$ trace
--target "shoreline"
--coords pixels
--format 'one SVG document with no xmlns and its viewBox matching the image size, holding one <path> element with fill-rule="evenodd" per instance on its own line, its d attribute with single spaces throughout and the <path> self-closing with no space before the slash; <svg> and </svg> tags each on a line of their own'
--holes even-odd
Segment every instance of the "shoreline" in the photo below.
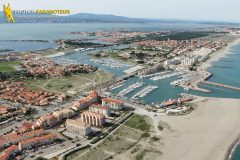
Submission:
<svg viewBox="0 0 240 160">
<path fill-rule="evenodd" d="M 232 151 L 233 146 L 235 146 L 240 134 L 240 130 L 237 130 L 239 124 L 240 116 L 239 118 L 240 108 L 239 109 L 240 99 L 216 98 L 209 98 L 205 97 L 196 102 L 198 106 L 192 113 L 187 115 L 173 118 L 165 116 L 162 120 L 169 124 L 174 131 L 167 131 L 167 129 L 163 135 L 163 140 L 164 146 L 161 146 L 163 153 L 162 158 L 167 160 L 168 159 L 193 160 L 191 159 L 200 160 L 204 159 L 209 160 L 215 159 L 222 160 L 228 160 L 229 156 Z M 176 154 L 171 154 L 173 152 Z"/>
<path fill-rule="evenodd" d="M 222 58 L 226 57 L 230 52 L 231 47 L 240 43 L 240 38 L 237 38 L 231 42 L 228 43 L 226 47 L 222 48 L 222 49 L 211 54 L 207 60 L 201 64 L 200 65 L 198 68 L 198 69 L 208 71 L 207 69 L 210 67 L 212 67 L 213 64 L 212 63 L 216 61 L 218 61 Z"/>
<path fill-rule="evenodd" d="M 199 68 L 200 69 L 204 70 L 204 71 L 208 72 L 208 68 L 212 67 L 213 63 L 220 60 L 222 58 L 226 57 L 230 52 L 231 47 L 240 43 L 240 38 L 237 38 L 231 42 L 228 43 L 226 47 L 210 55 L 208 60 L 200 65 Z M 236 149 L 240 144 L 240 134 L 239 136 L 235 138 L 235 139 L 232 143 L 228 148 L 224 159 L 227 160 L 231 160 L 232 156 Z"/>
<path fill-rule="evenodd" d="M 234 152 L 235 152 L 236 148 L 240 145 L 240 134 L 237 139 L 236 137 L 236 139 L 229 147 L 225 157 L 225 160 L 231 160 Z"/>
</svg>

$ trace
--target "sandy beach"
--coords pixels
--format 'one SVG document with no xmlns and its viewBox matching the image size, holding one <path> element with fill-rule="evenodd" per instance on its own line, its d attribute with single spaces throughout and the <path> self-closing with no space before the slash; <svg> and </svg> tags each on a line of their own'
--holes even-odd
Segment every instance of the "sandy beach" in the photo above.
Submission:
<svg viewBox="0 0 240 160">
<path fill-rule="evenodd" d="M 183 160 L 225 160 L 226 157 L 229 151 L 229 148 L 232 144 L 238 138 L 240 134 L 240 100 L 234 99 L 205 98 L 207 99 L 197 102 L 198 108 L 190 114 L 185 116 L 173 117 L 170 116 L 162 117 L 165 122 L 169 124 L 172 129 L 163 133 L 163 140 L 162 138 L 163 145 L 161 148 L 163 155 L 158 159 L 171 160 L 176 160 L 174 159 Z"/>
</svg>

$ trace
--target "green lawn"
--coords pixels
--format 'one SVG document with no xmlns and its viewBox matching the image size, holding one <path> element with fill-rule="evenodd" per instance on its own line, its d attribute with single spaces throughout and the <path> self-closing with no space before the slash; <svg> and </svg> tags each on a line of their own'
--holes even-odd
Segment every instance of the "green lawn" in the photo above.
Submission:
<svg viewBox="0 0 240 160">
<path fill-rule="evenodd" d="M 124 125 L 128 126 L 128 127 L 136 129 L 144 132 L 148 132 L 150 130 L 151 126 L 148 122 L 147 117 L 139 115 L 133 115 Z"/>
<path fill-rule="evenodd" d="M 42 79 L 32 80 L 26 81 L 29 87 L 35 90 L 41 89 L 46 90 L 50 92 L 55 92 L 68 93 L 69 90 L 73 90 L 77 92 L 87 90 L 92 87 L 94 87 L 106 82 L 112 78 L 112 75 L 109 74 L 100 70 L 99 71 L 92 73 L 87 74 L 75 75 L 64 77 L 59 78 L 55 79 Z"/>
<path fill-rule="evenodd" d="M 15 68 L 12 66 L 17 65 L 19 65 L 21 63 L 18 61 L 15 61 L 11 62 L 1 62 L 0 65 L 0 72 L 10 72 L 15 71 Z"/>
</svg>

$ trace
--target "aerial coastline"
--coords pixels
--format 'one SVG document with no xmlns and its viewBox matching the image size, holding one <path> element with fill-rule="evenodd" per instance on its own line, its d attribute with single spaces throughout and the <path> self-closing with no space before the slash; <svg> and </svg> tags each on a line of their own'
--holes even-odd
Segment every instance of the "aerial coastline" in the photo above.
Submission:
<svg viewBox="0 0 240 160">
<path fill-rule="evenodd" d="M 22 156 L 27 160 L 37 157 L 33 152 L 38 152 L 38 157 L 53 158 L 93 160 L 94 156 L 102 160 L 113 157 L 118 160 L 125 156 L 132 160 L 142 156 L 148 159 L 173 159 L 177 158 L 184 159 L 208 159 L 216 156 L 220 159 L 226 154 L 227 148 L 236 138 L 238 131 L 233 131 L 233 125 L 239 120 L 237 116 L 239 112 L 239 100 L 234 99 L 208 98 L 214 94 L 209 88 L 200 88 L 199 84 L 206 79 L 207 68 L 215 61 L 224 56 L 231 46 L 237 44 L 236 36 L 231 29 L 224 29 L 223 33 L 221 28 L 216 31 L 193 31 L 189 32 L 153 31 L 111 31 L 73 32 L 80 38 L 70 39 L 59 39 L 53 40 L 59 47 L 34 51 L 16 52 L 12 51 L 7 54 L 1 55 L 1 102 L 1 118 L 0 155 L 9 157 L 17 155 Z M 29 133 L 30 138 L 22 139 L 19 135 L 9 144 L 4 140 L 15 134 L 24 136 Z M 196 96 L 198 92 L 205 93 L 206 97 Z M 148 98 L 153 98 L 148 102 L 144 101 Z M 209 149 L 215 154 L 210 155 Z M 37 143 L 43 138 L 43 143 Z M 199 141 L 205 142 L 199 146 Z M 228 104 L 232 104 L 229 111 Z M 223 147 L 217 147 L 221 143 Z M 162 98 L 162 93 L 166 95 Z M 231 135 L 226 131 L 231 131 Z M 223 138 L 229 136 L 227 140 Z M 170 154 L 174 151 L 174 155 Z"/>
<path fill-rule="evenodd" d="M 240 29 L 239 11 L 240 1 L 232 0 L 227 1 L 217 0 L 212 3 L 208 0 L 195 1 L 159 0 L 150 0 L 146 1 L 128 0 L 101 1 L 97 0 L 67 2 L 61 0 L 57 3 L 48 1 L 42 3 L 37 1 L 33 3 L 24 4 L 20 2 L 1 2 L 0 17 L 0 160 L 240 160 L 240 43 Z M 49 10 L 45 7 L 52 7 L 56 10 Z"/>
<path fill-rule="evenodd" d="M 229 55 L 231 47 L 240 43 L 240 38 L 236 37 L 237 38 L 233 40 L 228 43 L 227 46 L 220 50 L 210 55 L 209 59 L 205 62 L 200 65 L 199 68 L 200 69 L 206 70 L 207 72 L 207 68 L 211 67 L 213 62 L 217 61 L 222 58 L 227 56 L 228 53 Z"/>
</svg>

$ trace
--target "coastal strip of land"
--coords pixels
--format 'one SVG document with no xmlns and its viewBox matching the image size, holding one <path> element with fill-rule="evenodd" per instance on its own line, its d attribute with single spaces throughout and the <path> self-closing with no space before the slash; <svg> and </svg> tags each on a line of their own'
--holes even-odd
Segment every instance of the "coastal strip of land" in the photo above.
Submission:
<svg viewBox="0 0 240 160">
<path fill-rule="evenodd" d="M 185 116 L 173 117 L 169 116 L 163 117 L 163 120 L 171 126 L 175 131 L 164 132 L 162 141 L 163 145 L 161 146 L 163 154 L 162 153 L 161 159 L 170 160 L 174 159 L 183 160 L 214 160 L 212 159 L 221 160 L 225 160 L 229 153 L 230 148 L 233 142 L 239 137 L 240 131 L 240 115 L 240 99 L 230 99 L 210 98 L 206 98 L 206 99 L 196 103 L 198 106 L 195 111 L 190 114 Z"/>
<path fill-rule="evenodd" d="M 228 54 L 230 53 L 231 47 L 240 43 L 240 38 L 238 38 L 234 40 L 233 41 L 228 43 L 228 45 L 224 48 L 218 51 L 213 53 L 214 54 L 211 54 L 208 60 L 200 65 L 199 68 L 205 70 L 207 70 L 207 68 L 211 67 L 213 63 L 214 62 L 219 60 L 224 57 Z"/>
</svg>

